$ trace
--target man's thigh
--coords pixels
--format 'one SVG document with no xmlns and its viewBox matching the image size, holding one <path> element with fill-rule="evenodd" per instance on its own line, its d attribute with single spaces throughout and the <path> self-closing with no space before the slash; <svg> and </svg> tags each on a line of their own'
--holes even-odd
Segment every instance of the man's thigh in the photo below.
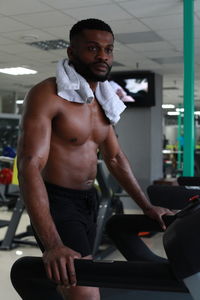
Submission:
<svg viewBox="0 0 200 300">
<path fill-rule="evenodd" d="M 63 286 L 58 286 L 57 291 L 62 295 L 63 299 L 68 300 L 98 300 L 100 299 L 100 295 L 99 288 L 95 287 L 78 286 L 72 287 L 67 288 Z M 82 258 L 83 259 L 92 259 L 92 257 L 93 256 L 89 255 Z"/>
</svg>

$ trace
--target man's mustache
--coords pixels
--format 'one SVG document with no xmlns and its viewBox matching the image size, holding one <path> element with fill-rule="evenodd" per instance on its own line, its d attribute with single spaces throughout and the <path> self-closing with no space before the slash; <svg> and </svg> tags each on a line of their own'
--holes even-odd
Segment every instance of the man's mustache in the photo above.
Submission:
<svg viewBox="0 0 200 300">
<path fill-rule="evenodd" d="M 107 62 L 103 61 L 98 61 L 94 63 L 94 65 L 97 64 L 101 64 L 106 66 L 108 70 L 109 69 L 110 70 L 112 66 L 113 65 L 110 66 Z"/>
</svg>

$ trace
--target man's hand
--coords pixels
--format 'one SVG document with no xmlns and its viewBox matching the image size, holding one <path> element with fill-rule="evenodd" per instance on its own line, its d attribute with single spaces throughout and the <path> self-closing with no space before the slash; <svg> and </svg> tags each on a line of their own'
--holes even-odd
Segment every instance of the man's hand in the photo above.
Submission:
<svg viewBox="0 0 200 300">
<path fill-rule="evenodd" d="M 162 218 L 165 215 L 173 215 L 176 213 L 169 209 L 158 206 L 151 205 L 148 209 L 143 210 L 145 215 L 149 216 L 151 218 L 156 220 L 161 226 L 163 230 L 166 230 L 166 226 Z"/>
<path fill-rule="evenodd" d="M 75 286 L 77 282 L 76 277 L 74 263 L 74 259 L 81 258 L 81 254 L 69 248 L 64 246 L 58 246 L 60 247 L 53 248 L 49 250 L 46 250 L 43 255 L 43 260 L 47 275 L 49 279 L 54 281 L 59 285 L 63 285 L 67 287 L 71 286 Z"/>
</svg>

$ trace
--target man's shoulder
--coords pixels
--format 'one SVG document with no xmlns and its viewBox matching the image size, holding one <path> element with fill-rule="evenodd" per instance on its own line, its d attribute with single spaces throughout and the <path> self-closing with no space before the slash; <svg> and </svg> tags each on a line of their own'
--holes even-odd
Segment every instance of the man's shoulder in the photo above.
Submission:
<svg viewBox="0 0 200 300">
<path fill-rule="evenodd" d="M 56 78 L 52 77 L 44 80 L 38 83 L 32 87 L 26 95 L 24 105 L 28 108 L 35 109 L 42 109 L 43 106 L 45 111 L 49 109 L 47 108 L 56 109 L 57 105 L 60 101 L 55 101 L 57 97 Z"/>
<path fill-rule="evenodd" d="M 45 79 L 42 81 L 38 83 L 32 87 L 31 91 L 44 92 L 56 94 L 57 92 L 56 79 L 55 77 L 51 77 L 46 79 Z"/>
<path fill-rule="evenodd" d="M 59 111 L 60 109 L 62 112 L 63 106 L 63 104 L 66 108 L 66 105 L 71 107 L 72 105 L 73 107 L 73 103 L 69 101 L 58 101 L 63 99 L 57 93 L 57 87 L 56 78 L 54 77 L 50 77 L 38 83 L 31 88 L 26 97 L 26 102 L 33 103 L 40 106 L 42 105 L 42 103 L 46 106 L 51 106 Z"/>
<path fill-rule="evenodd" d="M 55 117 L 57 115 L 63 110 L 62 103 L 57 95 L 56 83 L 56 79 L 53 77 L 44 80 L 38 83 L 31 88 L 27 94 L 25 98 L 24 105 L 24 113 L 23 115 L 26 120 L 30 119 L 31 120 L 37 116 L 38 120 L 40 118 L 47 118 L 51 119 Z"/>
<path fill-rule="evenodd" d="M 26 96 L 26 100 L 32 101 L 34 101 L 35 105 L 37 102 L 39 103 L 43 102 L 44 104 L 45 102 L 50 103 L 55 100 L 58 96 L 57 95 L 57 91 L 56 78 L 54 77 L 50 77 L 38 83 L 31 88 Z"/>
</svg>

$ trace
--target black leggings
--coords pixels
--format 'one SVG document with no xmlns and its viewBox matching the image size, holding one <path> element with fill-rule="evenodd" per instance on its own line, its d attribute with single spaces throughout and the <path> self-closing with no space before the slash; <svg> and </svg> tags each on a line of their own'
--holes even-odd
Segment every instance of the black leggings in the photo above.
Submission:
<svg viewBox="0 0 200 300">
<path fill-rule="evenodd" d="M 109 236 L 113 241 L 118 249 L 128 261 L 155 261 L 159 262 L 166 261 L 166 259 L 159 256 L 153 253 L 146 245 L 138 235 L 139 232 L 161 232 L 162 230 L 161 226 L 159 225 L 157 221 L 151 219 L 145 215 L 113 215 L 109 220 L 106 226 L 106 230 Z M 176 216 L 164 216 L 163 219 L 166 225 L 167 226 L 171 224 L 174 220 Z"/>
</svg>

